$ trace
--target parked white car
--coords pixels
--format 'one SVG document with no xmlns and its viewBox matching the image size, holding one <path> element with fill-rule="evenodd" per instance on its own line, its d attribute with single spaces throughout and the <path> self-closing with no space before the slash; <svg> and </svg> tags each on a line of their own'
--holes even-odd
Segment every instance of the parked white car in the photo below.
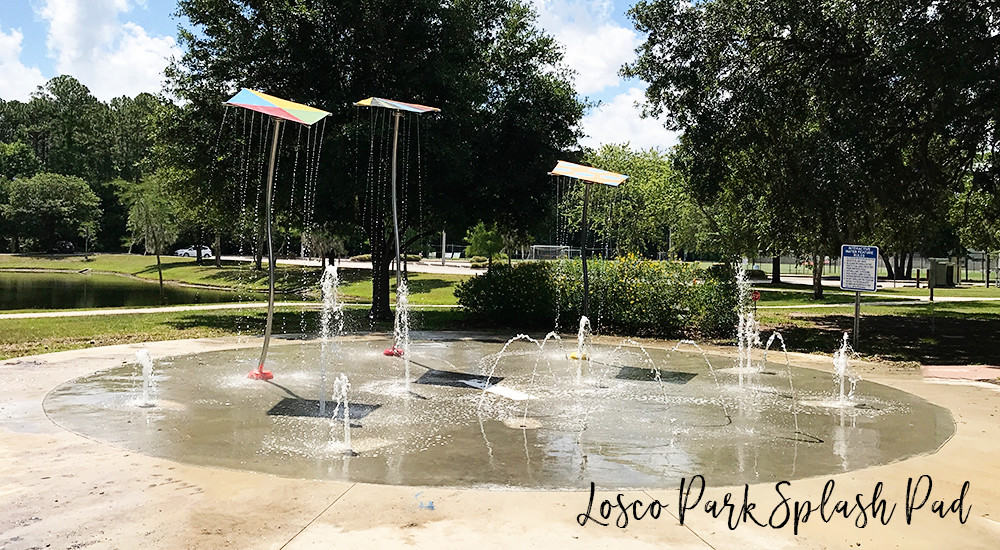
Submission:
<svg viewBox="0 0 1000 550">
<path fill-rule="evenodd" d="M 198 246 L 191 245 L 190 247 L 176 250 L 175 253 L 176 256 L 187 257 L 197 257 Z M 202 256 L 204 258 L 209 258 L 213 257 L 212 251 L 209 247 L 205 246 L 201 246 Z"/>
</svg>

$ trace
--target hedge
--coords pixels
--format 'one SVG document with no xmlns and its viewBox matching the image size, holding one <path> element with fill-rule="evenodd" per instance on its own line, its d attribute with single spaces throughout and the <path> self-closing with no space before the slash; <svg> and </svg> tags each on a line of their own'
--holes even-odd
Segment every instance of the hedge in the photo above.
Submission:
<svg viewBox="0 0 1000 550">
<path fill-rule="evenodd" d="M 352 261 L 365 262 L 371 262 L 371 254 L 363 254 L 361 255 L 352 256 L 348 259 Z M 411 262 L 417 262 L 421 260 L 421 256 L 417 254 L 404 254 L 404 261 Z M 390 255 L 393 257 L 395 255 Z M 392 258 L 389 259 L 392 261 Z"/>
<path fill-rule="evenodd" d="M 656 337 L 721 336 L 730 334 L 735 324 L 736 299 L 734 282 L 729 278 L 715 276 L 691 263 L 650 261 L 631 255 L 611 261 L 589 260 L 588 267 L 590 286 L 590 315 L 592 326 L 600 332 Z M 465 311 L 486 321 L 521 328 L 552 328 L 558 312 L 562 330 L 572 327 L 580 315 L 582 300 L 582 264 L 578 259 L 545 262 L 525 262 L 510 266 L 495 263 L 487 273 L 461 283 L 456 290 L 458 301 Z"/>
</svg>

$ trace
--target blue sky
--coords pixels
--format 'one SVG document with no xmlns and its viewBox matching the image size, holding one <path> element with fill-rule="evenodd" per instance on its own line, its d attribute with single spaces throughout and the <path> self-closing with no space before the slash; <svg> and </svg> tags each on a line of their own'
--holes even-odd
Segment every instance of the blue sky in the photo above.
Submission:
<svg viewBox="0 0 1000 550">
<path fill-rule="evenodd" d="M 169 57 L 180 53 L 176 40 L 177 20 L 172 16 L 177 0 L 0 0 L 0 99 L 25 99 L 38 85 L 59 74 L 71 74 L 83 82 L 100 99 L 160 90 L 163 69 Z M 582 143 L 593 146 L 602 143 L 628 141 L 639 147 L 667 147 L 676 142 L 676 135 L 666 131 L 658 121 L 640 118 L 635 103 L 643 100 L 644 83 L 636 81 L 626 81 L 617 76 L 617 68 L 634 57 L 634 49 L 643 40 L 624 15 L 634 0 L 530 0 L 539 11 L 539 23 L 565 47 L 567 64 L 578 73 L 576 85 L 580 94 L 602 103 L 587 113 L 581 127 L 588 136 Z"/>
</svg>

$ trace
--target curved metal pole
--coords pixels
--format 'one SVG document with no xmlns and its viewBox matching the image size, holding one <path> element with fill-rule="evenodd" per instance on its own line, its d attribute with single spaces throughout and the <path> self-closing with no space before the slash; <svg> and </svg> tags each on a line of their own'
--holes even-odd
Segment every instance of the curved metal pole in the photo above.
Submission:
<svg viewBox="0 0 1000 550">
<path fill-rule="evenodd" d="M 397 213 L 397 153 L 399 126 L 399 121 L 402 115 L 400 111 L 394 111 L 394 127 L 393 148 L 391 166 L 392 206 L 396 259 L 396 275 L 397 289 L 401 281 L 400 248 L 399 227 Z"/>
<path fill-rule="evenodd" d="M 582 240 L 581 247 L 582 267 L 583 289 L 582 314 L 585 317 L 589 317 L 589 283 L 587 265 L 587 248 L 586 250 L 588 231 L 588 218 L 587 218 L 591 184 L 584 182 L 585 189 L 582 216 Z"/>
<path fill-rule="evenodd" d="M 274 124 L 273 136 L 266 190 L 266 234 L 268 254 L 269 288 L 267 316 L 262 349 L 258 367 L 258 374 L 264 374 L 263 369 L 267 355 L 272 331 L 275 285 L 275 264 L 273 250 L 271 219 L 272 192 L 276 155 L 282 120 L 277 118 L 273 118 Z"/>
</svg>

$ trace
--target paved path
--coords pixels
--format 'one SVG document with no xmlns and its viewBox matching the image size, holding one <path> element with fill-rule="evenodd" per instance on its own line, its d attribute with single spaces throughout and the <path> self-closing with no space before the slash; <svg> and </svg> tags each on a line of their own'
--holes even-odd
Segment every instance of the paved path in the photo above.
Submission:
<svg viewBox="0 0 1000 550">
<path fill-rule="evenodd" d="M 485 269 L 473 269 L 467 264 L 459 264 L 449 263 L 443 266 L 438 262 L 428 260 L 421 262 L 407 262 L 407 268 L 409 272 L 429 273 L 436 274 L 477 275 L 485 272 Z M 293 258 L 295 259 L 278 259 L 276 264 L 320 267 L 323 263 L 318 259 Z M 372 269 L 372 263 L 347 260 L 337 260 L 338 269 Z M 223 255 L 222 259 L 228 261 L 253 262 L 255 258 L 248 256 L 229 256 Z"/>
<path fill-rule="evenodd" d="M 0 320 L 9 319 L 43 318 L 60 317 L 78 317 L 104 315 L 144 314 L 195 311 L 222 310 L 257 308 L 267 308 L 267 302 L 236 302 L 220 304 L 167 306 L 162 307 L 103 309 L 90 309 L 0 314 Z M 322 304 L 315 302 L 275 302 L 275 307 L 296 307 L 308 309 L 319 309 Z M 457 308 L 457 305 L 410 304 L 411 308 L 419 309 L 432 308 Z M 371 303 L 345 303 L 349 307 L 371 307 Z"/>
</svg>

